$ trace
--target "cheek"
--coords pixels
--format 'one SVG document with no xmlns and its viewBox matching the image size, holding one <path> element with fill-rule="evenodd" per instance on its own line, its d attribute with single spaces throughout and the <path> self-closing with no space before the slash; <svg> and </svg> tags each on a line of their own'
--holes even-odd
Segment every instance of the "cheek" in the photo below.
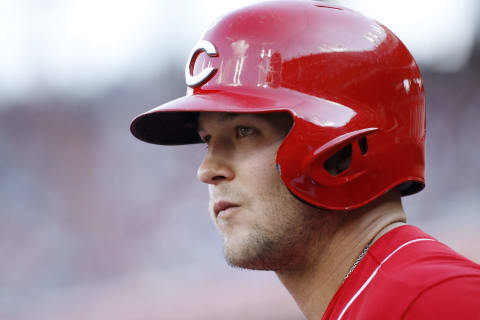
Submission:
<svg viewBox="0 0 480 320">
<path fill-rule="evenodd" d="M 241 162 L 238 162 L 242 165 L 237 170 L 239 180 L 241 180 L 246 189 L 255 200 L 263 201 L 273 197 L 283 185 L 283 183 L 276 168 L 276 164 L 275 162 L 278 145 L 274 145 L 256 152 Z"/>
</svg>

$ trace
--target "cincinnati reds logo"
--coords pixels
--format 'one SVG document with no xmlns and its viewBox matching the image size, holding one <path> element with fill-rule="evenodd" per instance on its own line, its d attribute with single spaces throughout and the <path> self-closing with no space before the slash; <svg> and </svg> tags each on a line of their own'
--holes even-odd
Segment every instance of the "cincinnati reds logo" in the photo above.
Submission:
<svg viewBox="0 0 480 320">
<path fill-rule="evenodd" d="M 205 83 L 210 80 L 217 68 L 210 67 L 206 68 L 196 75 L 193 75 L 193 71 L 195 60 L 199 53 L 203 51 L 207 53 L 209 57 L 214 57 L 218 56 L 218 52 L 214 45 L 210 42 L 206 40 L 200 40 L 195 46 L 192 51 L 188 60 L 185 70 L 185 77 L 187 86 L 194 88 L 199 86 Z"/>
</svg>

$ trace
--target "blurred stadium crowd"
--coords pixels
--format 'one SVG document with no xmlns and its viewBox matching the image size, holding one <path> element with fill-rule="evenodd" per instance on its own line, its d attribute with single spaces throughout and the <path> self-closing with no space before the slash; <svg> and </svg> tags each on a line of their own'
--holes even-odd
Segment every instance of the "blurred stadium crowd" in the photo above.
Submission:
<svg viewBox="0 0 480 320">
<path fill-rule="evenodd" d="M 0 79 L 0 319 L 12 320 L 73 319 L 303 319 L 292 300 L 271 273 L 257 273 L 228 269 L 223 260 L 220 241 L 206 211 L 207 190 L 195 179 L 196 168 L 204 153 L 203 146 L 163 148 L 138 142 L 129 134 L 129 121 L 139 112 L 185 94 L 183 71 L 189 48 L 200 34 L 194 34 L 176 48 L 173 41 L 176 27 L 173 14 L 169 21 L 168 37 L 151 46 L 150 60 L 163 62 L 157 67 L 141 67 L 144 72 L 108 75 L 91 69 L 82 83 L 70 85 L 60 74 L 55 85 L 37 78 L 35 85 L 11 92 L 11 84 L 4 75 Z M 464 64 L 453 70 L 439 70 L 426 61 L 420 61 L 427 98 L 427 188 L 419 194 L 405 199 L 404 203 L 410 220 L 468 257 L 479 262 L 480 186 L 479 138 L 480 102 L 480 38 L 478 25 L 473 27 L 474 40 Z M 105 78 L 109 84 L 96 91 L 88 87 L 89 77 L 94 84 Z M 164 10 L 189 11 L 184 8 L 165 5 Z M 68 68 L 76 62 L 58 62 L 59 68 Z M 36 12 L 55 7 L 55 0 Z M 41 63 L 31 62 L 30 68 L 42 69 Z M 24 1 L 24 6 L 34 6 L 33 1 Z M 31 48 L 40 48 L 42 44 L 36 43 Z M 135 58 L 124 63 L 135 64 Z M 155 43 L 156 37 L 145 40 Z"/>
</svg>

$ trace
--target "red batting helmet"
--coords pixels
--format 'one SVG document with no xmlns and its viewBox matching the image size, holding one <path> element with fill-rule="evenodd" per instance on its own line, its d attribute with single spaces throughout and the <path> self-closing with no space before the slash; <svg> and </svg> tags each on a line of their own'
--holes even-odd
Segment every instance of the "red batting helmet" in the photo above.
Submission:
<svg viewBox="0 0 480 320">
<path fill-rule="evenodd" d="M 323 4 L 316 1 L 288 1 L 266 2 L 246 7 L 231 13 L 214 22 L 194 48 L 186 67 L 187 95 L 153 109 L 135 118 L 130 126 L 133 135 L 146 142 L 168 145 L 196 143 L 201 142 L 191 119 L 191 112 L 216 111 L 243 113 L 289 112 L 293 119 L 293 126 L 277 152 L 276 162 L 282 179 L 290 191 L 302 200 L 319 207 L 335 210 L 347 210 L 365 205 L 396 186 L 405 195 L 415 193 L 424 188 L 425 100 L 421 74 L 412 56 L 400 40 L 383 25 L 356 12 L 342 7 Z M 344 160 L 343 168 L 334 172 L 327 170 L 330 162 L 336 159 L 341 154 Z"/>
</svg>

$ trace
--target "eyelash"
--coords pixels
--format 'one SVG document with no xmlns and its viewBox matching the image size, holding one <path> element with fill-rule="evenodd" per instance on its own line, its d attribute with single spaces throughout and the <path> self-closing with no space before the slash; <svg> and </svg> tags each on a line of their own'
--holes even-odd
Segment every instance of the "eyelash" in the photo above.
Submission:
<svg viewBox="0 0 480 320">
<path fill-rule="evenodd" d="M 254 130 L 253 128 L 245 126 L 238 126 L 237 128 L 236 126 L 236 131 L 237 137 L 245 137 L 250 135 L 253 134 Z M 248 133 L 241 133 L 242 130 L 248 130 Z"/>
<path fill-rule="evenodd" d="M 237 126 L 235 129 L 237 139 L 238 138 L 243 138 L 249 136 L 255 132 L 255 129 L 247 126 Z M 203 137 L 202 140 L 205 144 L 205 148 L 208 149 L 208 145 L 211 138 L 211 136 L 209 135 L 207 135 Z M 242 131 L 246 131 L 248 132 L 243 132 L 242 134 Z"/>
</svg>

